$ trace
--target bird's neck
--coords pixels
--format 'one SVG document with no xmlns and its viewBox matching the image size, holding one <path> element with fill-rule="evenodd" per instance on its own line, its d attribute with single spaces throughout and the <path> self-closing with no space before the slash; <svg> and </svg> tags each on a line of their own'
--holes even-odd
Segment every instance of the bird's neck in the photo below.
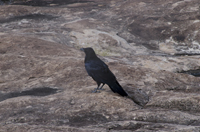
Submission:
<svg viewBox="0 0 200 132">
<path fill-rule="evenodd" d="M 97 54 L 93 55 L 86 55 L 85 58 L 85 62 L 86 62 L 97 59 L 98 57 L 95 55 Z"/>
</svg>

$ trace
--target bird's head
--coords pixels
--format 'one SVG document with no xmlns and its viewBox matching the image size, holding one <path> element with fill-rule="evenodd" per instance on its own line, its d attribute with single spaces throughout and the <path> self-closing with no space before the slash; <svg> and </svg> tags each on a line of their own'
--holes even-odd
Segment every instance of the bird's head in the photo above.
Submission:
<svg viewBox="0 0 200 132">
<path fill-rule="evenodd" d="M 86 55 L 96 55 L 94 51 L 91 47 L 86 47 L 88 48 L 81 48 L 80 50 L 84 52 L 85 52 Z"/>
<path fill-rule="evenodd" d="M 87 60 L 88 59 L 96 58 L 97 57 L 94 50 L 90 47 L 86 47 L 88 48 L 81 48 L 80 50 L 84 52 L 85 52 L 86 56 Z"/>
</svg>

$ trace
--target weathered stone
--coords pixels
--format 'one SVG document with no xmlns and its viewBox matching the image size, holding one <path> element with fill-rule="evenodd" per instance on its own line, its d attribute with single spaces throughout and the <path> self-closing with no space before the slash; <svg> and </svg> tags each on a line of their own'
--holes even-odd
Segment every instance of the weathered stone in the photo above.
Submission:
<svg viewBox="0 0 200 132">
<path fill-rule="evenodd" d="M 138 0 L 113 0 L 109 1 L 105 0 L 82 1 L 70 0 L 66 1 L 54 0 L 50 1 L 42 0 L 35 1 L 32 0 L 24 2 L 16 1 L 11 5 L 0 5 L 0 114 L 0 131 L 7 132 L 13 131 L 22 132 L 60 131 L 87 132 L 109 131 L 113 132 L 120 131 L 178 131 L 185 132 L 189 131 L 200 132 L 200 99 L 199 95 L 200 87 L 199 69 L 200 69 L 200 37 L 199 29 L 200 27 L 199 0 L 171 0 L 167 1 L 163 0 L 158 1 Z M 94 48 L 99 57 L 106 62 L 111 70 L 115 75 L 122 86 L 129 95 L 129 98 L 120 96 L 112 92 L 108 86 L 104 86 L 104 90 L 99 93 L 90 93 L 96 87 L 96 83 L 87 74 L 84 67 L 84 54 L 79 49 L 82 47 L 90 47 Z"/>
</svg>

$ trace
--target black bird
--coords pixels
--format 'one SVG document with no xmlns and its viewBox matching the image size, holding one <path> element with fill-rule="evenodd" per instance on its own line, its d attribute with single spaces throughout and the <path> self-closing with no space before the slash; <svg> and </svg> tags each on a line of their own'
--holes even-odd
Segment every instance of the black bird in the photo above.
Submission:
<svg viewBox="0 0 200 132">
<path fill-rule="evenodd" d="M 89 47 L 90 48 L 81 48 L 80 50 L 85 52 L 86 56 L 85 57 L 85 68 L 89 76 L 91 76 L 96 82 L 98 86 L 93 92 L 98 92 L 96 91 L 102 89 L 102 88 L 106 83 L 114 93 L 117 93 L 121 95 L 122 96 L 127 96 L 129 95 L 125 92 L 116 79 L 116 78 L 113 73 L 109 70 L 108 66 L 99 58 L 98 58 L 93 49 Z M 103 85 L 100 87 L 101 83 Z"/>
</svg>

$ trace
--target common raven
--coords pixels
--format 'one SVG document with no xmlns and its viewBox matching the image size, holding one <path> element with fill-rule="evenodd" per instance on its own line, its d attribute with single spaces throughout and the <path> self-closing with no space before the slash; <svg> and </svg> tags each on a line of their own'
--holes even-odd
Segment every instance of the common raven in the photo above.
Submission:
<svg viewBox="0 0 200 132">
<path fill-rule="evenodd" d="M 125 92 L 116 79 L 116 78 L 113 73 L 109 70 L 108 66 L 99 58 L 97 56 L 92 48 L 88 47 L 89 48 L 81 48 L 80 50 L 85 52 L 86 56 L 85 57 L 85 68 L 89 76 L 91 76 L 96 82 L 98 86 L 93 92 L 98 92 L 96 91 L 102 89 L 102 88 L 106 83 L 114 93 L 117 93 L 121 95 L 122 96 L 127 96 L 129 95 Z M 101 83 L 103 85 L 100 87 Z"/>
</svg>

